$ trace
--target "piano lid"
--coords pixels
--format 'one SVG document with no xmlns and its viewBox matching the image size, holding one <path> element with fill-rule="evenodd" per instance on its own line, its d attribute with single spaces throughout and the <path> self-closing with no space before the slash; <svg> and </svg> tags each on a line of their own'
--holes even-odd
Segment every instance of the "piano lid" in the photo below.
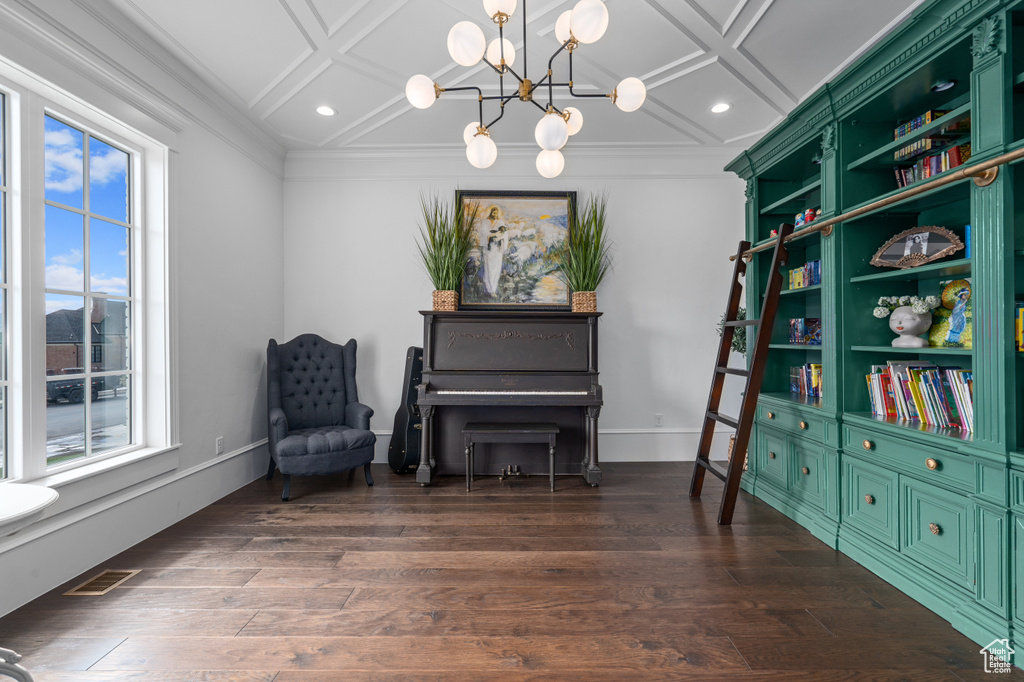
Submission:
<svg viewBox="0 0 1024 682">
<path fill-rule="evenodd" d="M 484 313 L 475 311 L 470 314 L 425 312 L 424 372 L 440 371 L 559 372 L 596 372 L 597 315 L 565 313 Z"/>
</svg>

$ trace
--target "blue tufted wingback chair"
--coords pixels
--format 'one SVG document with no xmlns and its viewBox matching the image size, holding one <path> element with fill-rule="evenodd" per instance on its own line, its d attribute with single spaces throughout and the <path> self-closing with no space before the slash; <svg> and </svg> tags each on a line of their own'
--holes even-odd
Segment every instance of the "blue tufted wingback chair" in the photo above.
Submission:
<svg viewBox="0 0 1024 682">
<path fill-rule="evenodd" d="M 290 475 L 329 475 L 363 466 L 367 485 L 373 485 L 370 469 L 376 438 L 368 424 L 374 410 L 358 401 L 355 375 L 357 342 L 353 339 L 342 345 L 332 343 L 315 334 L 304 334 L 282 345 L 270 339 L 267 351 L 269 440 L 270 460 L 267 480 L 271 480 L 276 467 L 284 474 L 283 501 L 289 500 Z"/>
</svg>

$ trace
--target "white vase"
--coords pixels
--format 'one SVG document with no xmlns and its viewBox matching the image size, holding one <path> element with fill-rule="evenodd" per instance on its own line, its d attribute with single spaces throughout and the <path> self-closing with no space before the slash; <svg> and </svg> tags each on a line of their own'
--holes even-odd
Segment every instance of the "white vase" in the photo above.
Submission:
<svg viewBox="0 0 1024 682">
<path fill-rule="evenodd" d="M 912 348 L 919 348 L 928 347 L 929 343 L 927 339 L 920 338 L 920 334 L 927 332 L 932 323 L 932 316 L 930 311 L 925 313 L 917 313 L 909 306 L 902 306 L 895 309 L 889 317 L 889 325 L 892 331 L 899 335 L 891 343 L 892 347 Z"/>
</svg>

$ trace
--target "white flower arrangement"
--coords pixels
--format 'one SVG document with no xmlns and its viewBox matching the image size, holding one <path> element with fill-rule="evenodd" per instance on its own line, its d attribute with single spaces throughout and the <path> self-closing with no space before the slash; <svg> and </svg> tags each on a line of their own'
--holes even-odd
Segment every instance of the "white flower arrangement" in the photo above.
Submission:
<svg viewBox="0 0 1024 682">
<path fill-rule="evenodd" d="M 941 305 L 941 299 L 936 296 L 928 296 L 923 298 L 916 296 L 902 296 L 880 297 L 873 311 L 873 315 L 877 318 L 881 319 L 889 316 L 890 313 L 898 307 L 905 306 L 911 307 L 912 311 L 917 314 L 923 314 L 928 313 Z"/>
</svg>

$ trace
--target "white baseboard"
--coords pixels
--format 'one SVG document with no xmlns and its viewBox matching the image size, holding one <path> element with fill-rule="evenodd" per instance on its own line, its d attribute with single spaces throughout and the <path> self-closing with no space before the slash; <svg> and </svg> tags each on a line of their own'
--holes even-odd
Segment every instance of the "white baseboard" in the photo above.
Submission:
<svg viewBox="0 0 1024 682">
<path fill-rule="evenodd" d="M 605 462 L 694 461 L 701 429 L 650 428 L 652 429 L 599 429 L 599 460 Z M 387 451 L 392 431 L 375 431 L 377 442 L 374 463 L 388 463 Z M 725 459 L 728 439 L 731 430 L 717 431 L 712 448 L 712 459 Z"/>
</svg>

